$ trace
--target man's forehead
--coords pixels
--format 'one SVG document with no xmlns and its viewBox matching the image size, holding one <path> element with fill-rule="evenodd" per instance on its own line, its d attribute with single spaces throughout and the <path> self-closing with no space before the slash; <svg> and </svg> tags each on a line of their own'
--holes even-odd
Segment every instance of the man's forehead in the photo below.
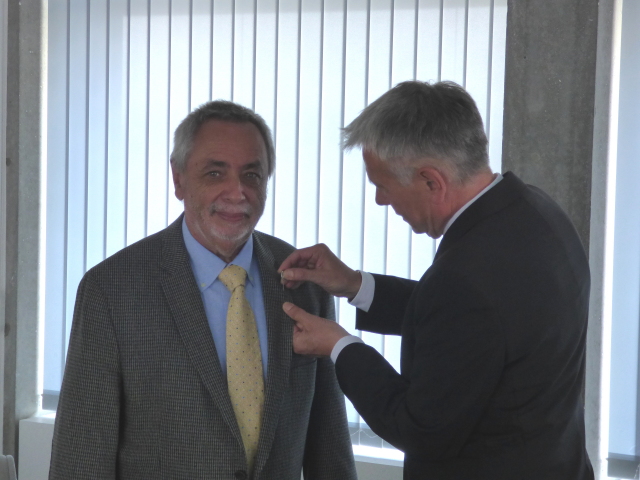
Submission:
<svg viewBox="0 0 640 480">
<path fill-rule="evenodd" d="M 254 147 L 256 153 L 255 158 L 266 164 L 267 160 L 267 148 L 264 139 L 256 126 L 250 122 L 240 122 L 224 121 L 216 119 L 212 119 L 202 124 L 194 136 L 193 145 L 194 149 L 205 148 L 211 152 L 212 156 L 212 160 L 225 160 L 222 158 L 215 158 L 216 151 L 223 151 L 230 148 L 248 151 Z"/>
<path fill-rule="evenodd" d="M 375 175 L 386 174 L 389 170 L 388 163 L 382 160 L 375 154 L 369 151 L 363 151 L 363 158 L 367 175 L 371 176 L 371 174 Z"/>
<path fill-rule="evenodd" d="M 265 143 L 261 133 L 257 126 L 253 123 L 248 121 L 240 121 L 224 120 L 213 118 L 215 119 L 210 119 L 201 124 L 194 136 L 196 138 L 201 135 L 226 135 L 232 131 L 238 134 L 241 132 L 255 134 L 261 141 L 263 145 Z"/>
<path fill-rule="evenodd" d="M 232 167 L 231 163 L 222 159 L 218 160 L 218 159 L 211 158 L 202 163 L 202 168 L 219 168 L 223 169 Z M 256 158 L 255 160 L 247 162 L 241 165 L 242 170 L 257 170 L 261 169 L 266 168 L 266 160 L 263 158 Z"/>
</svg>

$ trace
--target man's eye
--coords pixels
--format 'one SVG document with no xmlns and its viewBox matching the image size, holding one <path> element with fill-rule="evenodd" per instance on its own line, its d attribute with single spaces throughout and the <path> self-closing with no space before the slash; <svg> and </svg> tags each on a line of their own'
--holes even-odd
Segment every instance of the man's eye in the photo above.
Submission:
<svg viewBox="0 0 640 480">
<path fill-rule="evenodd" d="M 207 173 L 207 175 L 213 177 L 217 177 L 221 175 L 221 172 L 219 171 L 211 171 Z"/>
<path fill-rule="evenodd" d="M 245 175 L 247 178 L 254 181 L 259 180 L 262 178 L 261 174 L 260 174 L 256 172 L 247 172 Z"/>
</svg>

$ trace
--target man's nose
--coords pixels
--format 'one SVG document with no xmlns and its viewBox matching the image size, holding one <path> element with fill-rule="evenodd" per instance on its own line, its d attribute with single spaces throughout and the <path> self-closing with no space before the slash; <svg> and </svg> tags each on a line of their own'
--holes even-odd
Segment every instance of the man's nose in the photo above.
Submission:
<svg viewBox="0 0 640 480">
<path fill-rule="evenodd" d="M 239 176 L 230 175 L 225 183 L 225 188 L 224 193 L 225 199 L 236 201 L 241 201 L 246 199 L 245 190 L 245 186 L 241 180 Z"/>
<path fill-rule="evenodd" d="M 389 203 L 386 197 L 386 195 L 381 192 L 379 188 L 376 188 L 376 192 L 375 199 L 376 203 L 381 206 L 388 205 Z"/>
</svg>

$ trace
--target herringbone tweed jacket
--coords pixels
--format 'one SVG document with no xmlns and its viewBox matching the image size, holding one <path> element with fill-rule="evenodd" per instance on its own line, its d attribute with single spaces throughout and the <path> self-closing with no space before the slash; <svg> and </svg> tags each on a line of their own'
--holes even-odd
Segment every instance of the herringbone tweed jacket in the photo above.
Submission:
<svg viewBox="0 0 640 480">
<path fill-rule="evenodd" d="M 202 302 L 183 241 L 180 216 L 170 227 L 126 248 L 89 270 L 79 285 L 65 372 L 55 426 L 50 473 L 50 480 L 96 479 L 249 479 L 241 438 L 227 390 L 226 377 L 220 366 Z M 343 399 L 330 360 L 304 357 L 292 353 L 292 321 L 282 312 L 281 303 L 288 300 L 319 316 L 334 317 L 333 299 L 310 283 L 294 291 L 283 291 L 276 269 L 294 247 L 266 234 L 254 232 L 254 251 L 259 261 L 268 327 L 268 361 L 263 422 L 253 479 L 299 480 L 303 467 L 305 479 L 356 479 Z"/>
</svg>

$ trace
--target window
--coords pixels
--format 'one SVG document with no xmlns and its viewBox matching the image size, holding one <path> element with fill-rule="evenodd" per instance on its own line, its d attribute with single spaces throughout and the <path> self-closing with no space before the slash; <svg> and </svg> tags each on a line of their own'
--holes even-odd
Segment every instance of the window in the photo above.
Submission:
<svg viewBox="0 0 640 480">
<path fill-rule="evenodd" d="M 227 98 L 255 109 L 269 123 L 276 141 L 277 168 L 269 186 L 268 206 L 257 228 L 301 247 L 323 241 L 353 268 L 419 279 L 431 261 L 436 244 L 424 235 L 417 235 L 391 210 L 374 205 L 374 189 L 366 180 L 360 152 L 340 153 L 339 131 L 369 103 L 397 83 L 406 79 L 453 80 L 465 86 L 477 101 L 488 131 L 492 169 L 500 170 L 507 0 L 121 0 L 63 0 L 49 3 L 49 51 L 48 108 L 44 407 L 54 408 L 61 381 L 77 286 L 86 270 L 122 248 L 163 228 L 180 214 L 183 206 L 174 198 L 168 160 L 174 128 L 193 108 L 210 99 Z M 400 339 L 363 333 L 365 341 L 379 349 L 397 369 L 399 364 Z M 351 405 L 347 406 L 355 444 L 382 446 L 382 441 L 370 433 Z M 354 332 L 354 309 L 341 301 L 338 307 L 339 322 Z"/>
<path fill-rule="evenodd" d="M 640 218 L 640 197 L 637 192 L 640 179 L 640 164 L 638 160 L 640 152 L 640 95 L 637 88 L 640 83 L 640 33 L 636 27 L 640 21 L 640 4 L 636 2 L 623 2 L 620 72 L 620 101 L 618 123 L 618 145 L 615 203 L 616 207 L 614 233 L 613 277 L 610 385 L 609 452 L 608 470 L 609 476 L 617 478 L 638 478 L 638 467 L 640 463 L 640 384 L 639 380 L 640 298 Z"/>
</svg>

